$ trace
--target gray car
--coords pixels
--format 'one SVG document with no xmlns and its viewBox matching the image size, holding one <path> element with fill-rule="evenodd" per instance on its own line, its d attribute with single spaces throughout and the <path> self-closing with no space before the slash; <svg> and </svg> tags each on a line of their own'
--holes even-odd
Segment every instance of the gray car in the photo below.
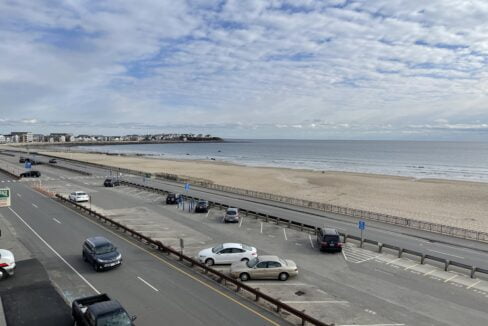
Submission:
<svg viewBox="0 0 488 326">
<path fill-rule="evenodd" d="M 223 220 L 225 224 L 226 223 L 238 223 L 239 221 L 239 212 L 238 208 L 228 208 L 225 215 Z"/>
<path fill-rule="evenodd" d="M 291 260 L 282 259 L 277 256 L 273 256 L 263 255 L 246 262 L 237 262 L 232 264 L 230 270 L 230 276 L 236 278 L 240 278 L 241 281 L 246 281 L 250 279 L 277 279 L 285 282 L 289 277 L 298 275 L 298 269 L 296 264 Z"/>
</svg>

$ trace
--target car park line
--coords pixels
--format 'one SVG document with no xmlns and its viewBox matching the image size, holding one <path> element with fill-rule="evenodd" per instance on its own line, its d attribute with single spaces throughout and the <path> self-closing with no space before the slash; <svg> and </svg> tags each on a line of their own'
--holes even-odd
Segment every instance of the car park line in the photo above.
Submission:
<svg viewBox="0 0 488 326">
<path fill-rule="evenodd" d="M 459 275 L 455 275 L 451 277 L 450 277 L 445 280 L 444 279 L 444 283 L 446 283 L 451 280 L 457 277 Z"/>
<path fill-rule="evenodd" d="M 40 240 L 62 261 L 77 275 L 93 290 L 94 290 L 96 294 L 100 294 L 100 292 L 83 276 L 70 264 L 45 240 L 22 218 L 19 214 L 10 207 L 9 208 L 9 209 L 14 215 L 18 217 L 23 224 L 26 225 L 29 230 L 33 232 L 36 237 Z"/>
<path fill-rule="evenodd" d="M 437 269 L 434 269 L 430 271 L 422 275 L 426 276 L 431 274 L 437 271 Z"/>
<path fill-rule="evenodd" d="M 410 266 L 405 268 L 404 270 L 408 270 L 419 265 L 417 262 L 416 264 L 414 264 Z"/>
<path fill-rule="evenodd" d="M 239 229 L 241 227 L 244 219 L 244 217 L 241 217 L 239 225 Z"/>
<path fill-rule="evenodd" d="M 481 280 L 477 281 L 465 288 L 468 289 L 469 289 L 475 286 L 481 282 Z"/>
<path fill-rule="evenodd" d="M 159 292 L 159 290 L 150 284 L 150 283 L 146 281 L 142 278 L 138 276 L 136 277 L 145 284 L 156 292 Z"/>
<path fill-rule="evenodd" d="M 16 194 L 19 198 L 23 196 L 19 193 Z"/>
<path fill-rule="evenodd" d="M 283 228 L 283 232 L 284 234 L 285 240 L 289 240 L 287 238 L 286 230 L 287 229 Z"/>
<path fill-rule="evenodd" d="M 52 218 L 53 220 L 59 224 L 61 224 L 61 222 L 55 218 Z"/>
<path fill-rule="evenodd" d="M 32 206 L 36 208 L 38 208 L 38 206 L 36 204 L 32 203 Z"/>
<path fill-rule="evenodd" d="M 308 235 L 311 245 L 311 247 L 314 248 L 313 242 L 310 234 Z"/>
<path fill-rule="evenodd" d="M 260 227 L 260 233 L 263 233 L 263 222 L 260 222 L 261 226 Z"/>
</svg>

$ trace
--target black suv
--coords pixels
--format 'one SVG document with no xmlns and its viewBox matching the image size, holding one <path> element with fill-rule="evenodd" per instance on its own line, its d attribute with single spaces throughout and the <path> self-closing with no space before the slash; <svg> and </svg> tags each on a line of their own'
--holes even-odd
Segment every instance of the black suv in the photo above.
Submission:
<svg viewBox="0 0 488 326">
<path fill-rule="evenodd" d="M 205 200 L 199 200 L 196 205 L 195 208 L 195 213 L 207 213 L 209 208 L 209 202 Z"/>
<path fill-rule="evenodd" d="M 58 163 L 57 162 L 57 160 L 53 158 L 49 160 L 49 163 L 54 164 Z"/>
<path fill-rule="evenodd" d="M 168 193 L 167 197 L 166 198 L 166 204 L 177 204 L 178 200 L 178 195 L 173 193 Z"/>
<path fill-rule="evenodd" d="M 340 235 L 336 229 L 328 228 L 319 228 L 317 232 L 317 242 L 318 246 L 321 251 L 334 251 L 338 252 L 342 251 L 343 244 L 340 240 Z"/>
<path fill-rule="evenodd" d="M 120 265 L 122 261 L 122 257 L 115 246 L 107 239 L 101 236 L 95 236 L 85 240 L 83 245 L 82 256 L 84 261 L 90 263 L 93 267 L 95 271 L 100 271 L 104 269 L 114 268 Z"/>
<path fill-rule="evenodd" d="M 120 184 L 119 180 L 110 178 L 106 178 L 108 179 L 105 179 L 104 184 L 105 187 L 111 187 L 120 186 Z"/>
<path fill-rule="evenodd" d="M 42 174 L 38 171 L 28 171 L 26 172 L 22 173 L 21 172 L 20 177 L 40 177 L 41 175 Z"/>
</svg>

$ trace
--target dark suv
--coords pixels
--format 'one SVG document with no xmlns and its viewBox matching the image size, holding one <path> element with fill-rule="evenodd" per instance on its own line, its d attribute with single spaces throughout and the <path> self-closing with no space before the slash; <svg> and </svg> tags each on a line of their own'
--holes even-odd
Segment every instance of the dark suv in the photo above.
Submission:
<svg viewBox="0 0 488 326">
<path fill-rule="evenodd" d="M 19 163 L 25 163 L 26 162 L 26 158 L 25 158 L 21 156 L 19 159 Z"/>
<path fill-rule="evenodd" d="M 20 177 L 40 177 L 41 175 L 42 174 L 38 171 L 28 171 L 26 172 L 22 173 L 21 172 Z"/>
<path fill-rule="evenodd" d="M 340 235 L 336 229 L 328 228 L 319 228 L 317 232 L 317 242 L 318 246 L 321 251 L 334 251 L 338 252 L 342 251 L 342 247 L 343 245 L 340 239 Z"/>
<path fill-rule="evenodd" d="M 195 213 L 207 213 L 209 208 L 209 202 L 205 200 L 199 200 L 196 205 L 195 208 Z"/>
<path fill-rule="evenodd" d="M 168 193 L 167 197 L 166 198 L 166 204 L 177 204 L 178 200 L 178 195 L 173 193 Z"/>
<path fill-rule="evenodd" d="M 101 236 L 97 236 L 86 239 L 83 244 L 82 256 L 84 261 L 90 263 L 93 267 L 95 271 L 100 271 L 104 269 L 114 268 L 120 265 L 122 261 L 122 257 L 115 246 L 107 239 Z"/>
<path fill-rule="evenodd" d="M 106 178 L 108 179 L 105 179 L 104 184 L 105 187 L 111 187 L 120 186 L 120 184 L 119 180 L 110 178 Z"/>
</svg>

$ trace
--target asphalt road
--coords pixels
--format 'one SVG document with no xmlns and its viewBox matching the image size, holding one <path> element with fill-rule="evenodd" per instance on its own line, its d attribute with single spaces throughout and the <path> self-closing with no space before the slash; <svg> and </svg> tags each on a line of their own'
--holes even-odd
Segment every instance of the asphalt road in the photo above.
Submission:
<svg viewBox="0 0 488 326">
<path fill-rule="evenodd" d="M 150 252 L 132 241 L 83 217 L 58 203 L 39 194 L 22 183 L 8 183 L 13 195 L 11 208 L 3 208 L 2 212 L 21 237 L 23 242 L 44 264 L 68 299 L 73 299 L 77 296 L 91 295 L 97 292 L 105 292 L 119 300 L 130 313 L 138 316 L 137 325 L 171 324 L 185 325 L 276 325 L 285 323 L 281 319 L 251 303 L 181 267 L 171 261 Z M 123 254 L 124 262 L 122 266 L 114 270 L 97 273 L 81 259 L 81 245 L 84 239 L 94 235 L 102 235 L 114 242 Z M 9 180 L 0 174 L 0 180 Z"/>
</svg>

